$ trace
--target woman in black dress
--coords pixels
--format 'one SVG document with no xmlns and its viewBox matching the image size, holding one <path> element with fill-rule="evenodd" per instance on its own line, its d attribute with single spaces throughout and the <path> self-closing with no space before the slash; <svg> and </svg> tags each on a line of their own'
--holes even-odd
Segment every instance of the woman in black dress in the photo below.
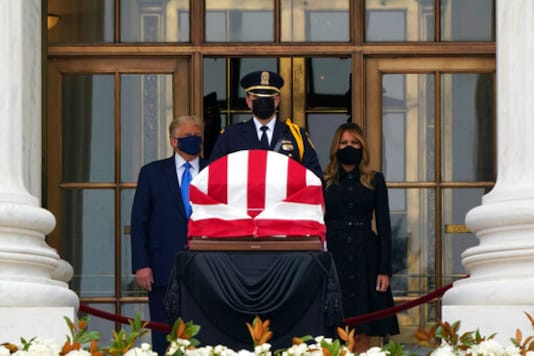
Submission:
<svg viewBox="0 0 534 356">
<path fill-rule="evenodd" d="M 353 123 L 345 123 L 336 129 L 330 149 L 330 161 L 324 172 L 327 237 L 327 245 L 335 260 L 341 287 L 345 317 L 351 317 L 377 311 L 394 305 L 390 284 L 392 272 L 391 253 L 391 231 L 387 189 L 383 173 L 370 170 L 368 145 L 360 127 Z M 361 353 L 367 350 L 370 345 L 369 336 L 382 336 L 398 334 L 399 330 L 396 315 L 355 326 L 357 335 L 357 351 Z M 373 213 L 375 218 L 376 232 L 372 227 Z"/>
</svg>

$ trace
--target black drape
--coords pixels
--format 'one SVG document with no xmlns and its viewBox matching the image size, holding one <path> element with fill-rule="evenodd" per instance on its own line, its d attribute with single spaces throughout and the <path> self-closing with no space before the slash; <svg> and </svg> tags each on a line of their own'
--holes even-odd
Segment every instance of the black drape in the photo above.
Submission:
<svg viewBox="0 0 534 356">
<path fill-rule="evenodd" d="M 329 253 L 315 252 L 278 251 L 276 252 L 184 252 L 178 254 L 170 279 L 165 302 L 171 323 L 180 316 L 185 322 L 191 320 L 202 328 L 197 337 L 203 345 L 213 345 L 222 344 L 237 350 L 243 348 L 252 349 L 252 342 L 245 323 L 251 322 L 257 314 L 263 320 L 270 319 L 273 338 L 270 342 L 274 349 L 290 346 L 292 337 L 296 336 L 313 335 L 334 336 L 335 327 L 343 323 L 340 292 L 333 260 Z"/>
</svg>

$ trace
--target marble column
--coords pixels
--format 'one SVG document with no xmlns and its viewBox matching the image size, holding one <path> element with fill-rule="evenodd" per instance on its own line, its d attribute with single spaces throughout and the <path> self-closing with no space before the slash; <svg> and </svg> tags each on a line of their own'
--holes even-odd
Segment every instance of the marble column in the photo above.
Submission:
<svg viewBox="0 0 534 356">
<path fill-rule="evenodd" d="M 497 180 L 494 189 L 484 196 L 481 205 L 469 211 L 466 217 L 466 224 L 479 240 L 479 245 L 468 249 L 462 254 L 462 261 L 469 278 L 455 282 L 453 287 L 443 297 L 443 319 L 449 321 L 461 320 L 462 331 L 478 329 L 485 335 L 497 332 L 497 340 L 509 345 L 509 338 L 514 336 L 516 328 L 520 328 L 524 335 L 534 334 L 524 312 L 534 315 L 534 80 L 534 0 L 497 0 L 497 146 Z"/>
<path fill-rule="evenodd" d="M 63 315 L 73 319 L 77 310 L 79 301 L 77 295 L 68 288 L 67 282 L 72 275 L 72 268 L 45 242 L 45 235 L 55 228 L 55 218 L 50 212 L 40 207 L 40 199 L 28 191 L 27 186 L 35 176 L 40 176 L 41 164 L 41 0 L 0 0 L 0 78 L 0 316 L 0 342 L 18 343 L 21 336 L 28 340 L 34 337 L 57 339 L 62 344 L 68 331 Z"/>
</svg>

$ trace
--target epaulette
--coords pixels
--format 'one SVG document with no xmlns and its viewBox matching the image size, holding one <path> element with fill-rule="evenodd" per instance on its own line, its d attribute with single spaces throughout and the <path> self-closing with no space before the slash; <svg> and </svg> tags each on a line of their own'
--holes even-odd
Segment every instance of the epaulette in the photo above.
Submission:
<svg viewBox="0 0 534 356">
<path fill-rule="evenodd" d="M 295 139 L 299 153 L 299 160 L 301 161 L 303 157 L 304 153 L 304 148 L 303 139 L 300 128 L 297 124 L 293 123 L 289 117 L 288 119 L 286 119 L 285 123 L 288 127 L 291 133 Z"/>
</svg>

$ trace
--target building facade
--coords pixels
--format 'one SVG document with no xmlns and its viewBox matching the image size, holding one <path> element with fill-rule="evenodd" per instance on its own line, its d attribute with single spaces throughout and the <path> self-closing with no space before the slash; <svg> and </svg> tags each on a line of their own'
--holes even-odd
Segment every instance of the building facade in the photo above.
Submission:
<svg viewBox="0 0 534 356">
<path fill-rule="evenodd" d="M 415 299 L 464 276 L 461 253 L 478 242 L 464 224 L 466 213 L 481 202 L 482 196 L 491 190 L 496 180 L 496 41 L 495 0 L 208 0 L 43 0 L 43 24 L 48 21 L 48 29 L 43 31 L 43 83 L 43 174 L 42 205 L 56 216 L 56 226 L 46 239 L 75 270 L 69 287 L 79 295 L 81 303 L 114 313 L 131 316 L 138 312 L 148 319 L 145 294 L 136 286 L 130 267 L 129 214 L 139 170 L 143 164 L 171 155 L 167 131 L 168 123 L 177 115 L 194 114 L 204 118 L 206 125 L 204 155 L 208 155 L 220 129 L 249 117 L 239 79 L 251 70 L 277 70 L 285 79 L 278 116 L 283 119 L 289 117 L 309 131 L 324 168 L 327 162 L 330 141 L 336 127 L 349 119 L 361 125 L 369 138 L 373 168 L 383 171 L 388 182 L 394 245 L 394 271 L 392 286 L 397 304 Z M 415 330 L 434 322 L 440 315 L 440 300 L 398 314 L 402 332 L 398 340 L 412 343 Z M 113 323 L 93 318 L 91 323 L 108 337 Z"/>
</svg>

